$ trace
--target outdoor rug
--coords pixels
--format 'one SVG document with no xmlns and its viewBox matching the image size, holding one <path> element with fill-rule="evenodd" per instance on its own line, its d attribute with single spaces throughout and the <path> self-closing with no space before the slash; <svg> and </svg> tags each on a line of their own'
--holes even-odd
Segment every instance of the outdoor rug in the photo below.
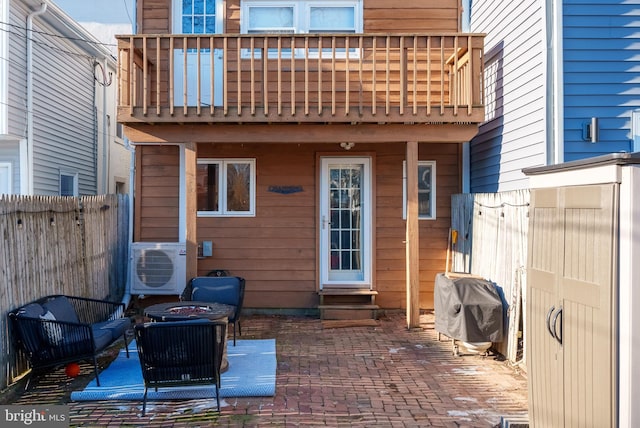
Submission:
<svg viewBox="0 0 640 428">
<path fill-rule="evenodd" d="M 228 353 L 229 369 L 221 375 L 221 383 L 220 394 L 221 398 L 230 397 L 244 397 L 271 396 L 275 395 L 276 356 L 275 339 L 264 339 L 262 340 L 237 340 L 235 347 L 231 341 L 228 345 Z M 120 351 L 118 357 L 104 370 L 100 374 L 100 387 L 96 386 L 95 379 L 90 382 L 84 390 L 71 392 L 71 399 L 75 401 L 118 400 L 143 400 L 144 386 L 135 340 L 129 346 L 131 358 L 127 359 L 124 349 Z M 211 398 L 215 398 L 215 387 L 206 385 L 184 387 L 174 387 L 156 390 L 149 388 L 148 395 L 148 400 L 159 400 Z"/>
</svg>

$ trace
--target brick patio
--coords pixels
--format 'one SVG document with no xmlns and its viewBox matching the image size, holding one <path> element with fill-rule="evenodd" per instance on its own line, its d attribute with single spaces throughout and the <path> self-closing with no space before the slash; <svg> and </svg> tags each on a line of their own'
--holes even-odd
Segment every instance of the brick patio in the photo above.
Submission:
<svg viewBox="0 0 640 428">
<path fill-rule="evenodd" d="M 191 400 L 148 403 L 146 417 L 140 417 L 141 403 L 131 401 L 69 402 L 70 391 L 81 389 L 92 378 L 90 366 L 82 364 L 83 375 L 75 379 L 67 379 L 62 368 L 36 380 L 29 392 L 12 397 L 5 395 L 3 402 L 14 404 L 68 404 L 71 426 L 98 427 L 137 426 L 151 427 L 262 426 L 291 427 L 297 426 L 366 427 L 493 427 L 500 423 L 501 416 L 516 417 L 527 413 L 527 378 L 506 362 L 492 356 L 464 355 L 458 358 L 452 354 L 450 341 L 437 341 L 432 314 L 421 315 L 421 329 L 407 330 L 404 314 L 389 313 L 382 316 L 377 327 L 323 328 L 321 320 L 313 318 L 257 315 L 243 318 L 241 339 L 275 338 L 277 347 L 276 396 L 272 397 L 224 399 L 220 416 L 215 411 L 215 400 Z M 118 349 L 110 349 L 101 360 L 101 365 L 107 365 Z"/>
</svg>

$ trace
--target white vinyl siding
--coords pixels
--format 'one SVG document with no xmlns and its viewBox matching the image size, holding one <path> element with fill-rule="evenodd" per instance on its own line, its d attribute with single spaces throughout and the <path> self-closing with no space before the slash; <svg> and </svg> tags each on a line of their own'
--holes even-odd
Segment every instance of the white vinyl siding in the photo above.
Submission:
<svg viewBox="0 0 640 428">
<path fill-rule="evenodd" d="M 93 194 L 97 193 L 96 172 L 97 152 L 96 143 L 98 132 L 94 107 L 94 59 L 76 44 L 67 39 L 49 35 L 60 33 L 46 22 L 49 17 L 46 13 L 34 18 L 33 51 L 33 194 L 59 195 L 59 170 L 78 171 L 78 194 Z M 9 119 L 9 134 L 26 138 L 26 52 L 25 31 L 12 31 L 10 36 Z M 17 2 L 11 2 L 11 24 L 24 29 L 29 10 L 21 8 Z"/>
<path fill-rule="evenodd" d="M 523 2 L 473 1 L 471 12 L 471 32 L 486 33 L 485 52 L 486 121 L 480 126 L 478 134 L 470 144 L 471 192 L 489 192 L 515 190 L 528 187 L 528 181 L 521 171 L 524 167 L 540 166 L 546 164 L 546 96 L 545 71 L 546 63 L 544 10 L 541 2 L 530 0 Z"/>
</svg>

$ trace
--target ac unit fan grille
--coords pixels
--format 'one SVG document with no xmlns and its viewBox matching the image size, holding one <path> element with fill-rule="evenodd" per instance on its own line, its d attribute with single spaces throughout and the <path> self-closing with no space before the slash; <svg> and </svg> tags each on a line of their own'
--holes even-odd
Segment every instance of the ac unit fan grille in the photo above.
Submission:
<svg viewBox="0 0 640 428">
<path fill-rule="evenodd" d="M 141 252 L 136 264 L 136 273 L 141 283 L 150 288 L 161 288 L 170 282 L 174 274 L 175 267 L 172 258 L 168 255 L 166 251 L 150 249 Z"/>
</svg>

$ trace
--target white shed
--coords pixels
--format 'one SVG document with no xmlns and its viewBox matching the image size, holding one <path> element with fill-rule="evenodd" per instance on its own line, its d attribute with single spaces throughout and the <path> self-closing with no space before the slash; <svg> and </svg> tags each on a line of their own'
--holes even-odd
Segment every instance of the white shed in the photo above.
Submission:
<svg viewBox="0 0 640 428">
<path fill-rule="evenodd" d="M 640 153 L 618 153 L 557 165 L 523 170 L 530 180 L 531 196 L 529 232 L 526 346 L 529 383 L 529 419 L 533 426 L 630 427 L 640 426 L 640 407 L 633 404 L 633 397 L 640 397 L 640 366 L 633 363 L 640 360 L 640 312 L 633 308 L 640 308 L 640 160 Z"/>
</svg>

